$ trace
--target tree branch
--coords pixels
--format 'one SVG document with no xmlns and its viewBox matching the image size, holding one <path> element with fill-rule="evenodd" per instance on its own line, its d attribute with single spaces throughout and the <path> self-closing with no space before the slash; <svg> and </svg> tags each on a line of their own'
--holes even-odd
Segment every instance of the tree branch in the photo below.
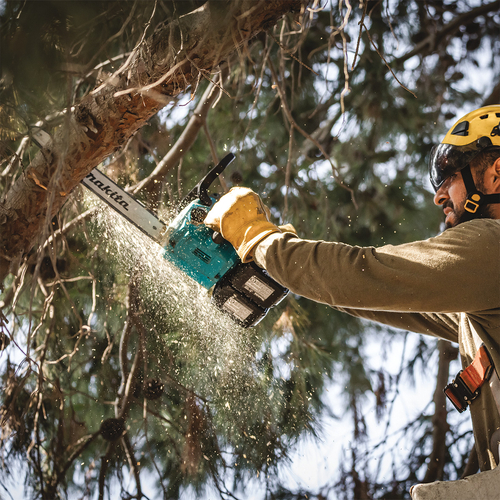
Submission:
<svg viewBox="0 0 500 500">
<path fill-rule="evenodd" d="M 289 122 L 291 127 L 293 127 L 302 135 L 313 143 L 320 151 L 331 166 L 333 176 L 340 186 L 350 192 L 353 203 L 357 208 L 357 206 L 354 195 L 354 191 L 343 183 L 339 176 L 338 172 L 329 155 L 318 141 L 299 126 L 293 117 L 286 100 L 285 94 L 282 88 L 271 60 L 269 58 L 269 67 L 281 101 L 283 111 Z"/>
<path fill-rule="evenodd" d="M 105 455 L 101 457 L 101 467 L 99 473 L 99 478 L 98 482 L 99 488 L 99 493 L 98 500 L 104 500 L 104 496 L 105 480 L 106 475 L 110 459 L 116 444 L 116 442 L 110 442 L 107 447 Z"/>
<path fill-rule="evenodd" d="M 467 12 L 461 14 L 447 24 L 439 31 L 431 34 L 418 44 L 408 53 L 394 60 L 394 63 L 402 63 L 408 60 L 414 56 L 426 51 L 431 52 L 436 48 L 442 39 L 458 30 L 460 26 L 470 20 L 485 14 L 496 11 L 500 8 L 500 0 L 496 0 L 490 3 L 481 5 Z"/>
<path fill-rule="evenodd" d="M 140 471 L 137 464 L 137 460 L 135 459 L 134 452 L 133 448 L 127 433 L 121 438 L 123 447 L 130 467 L 133 473 L 136 484 L 136 491 L 137 489 L 136 498 L 141 499 L 143 498 L 142 491 L 140 476 Z"/>
<path fill-rule="evenodd" d="M 15 265 L 33 247 L 51 219 L 66 201 L 69 194 L 89 172 L 122 145 L 157 112 L 165 105 L 165 101 L 182 92 L 199 79 L 201 69 L 203 74 L 211 72 L 236 49 L 276 23 L 283 15 L 291 10 L 299 11 L 306 6 L 309 0 L 242 0 L 229 3 L 207 2 L 201 7 L 156 31 L 134 55 L 129 65 L 127 74 L 121 74 L 106 86 L 88 95 L 72 110 L 68 109 L 65 124 L 53 133 L 52 141 L 38 153 L 30 164 L 0 201 L 0 283 Z M 183 44 L 189 38 L 189 46 Z"/>
<path fill-rule="evenodd" d="M 169 171 L 174 168 L 189 150 L 194 143 L 200 130 L 205 122 L 210 108 L 217 97 L 217 93 L 214 84 L 210 82 L 182 133 L 180 137 L 158 164 L 151 174 L 131 188 L 131 192 L 134 194 L 146 188 L 152 194 L 158 190 L 158 186 L 160 182 Z"/>
<path fill-rule="evenodd" d="M 93 442 L 96 437 L 100 435 L 99 431 L 89 435 L 85 436 L 78 440 L 78 441 L 75 445 L 76 447 L 66 461 L 65 465 L 53 478 L 51 486 L 51 491 L 54 497 L 56 497 L 56 490 L 58 485 L 64 478 L 67 472 L 71 466 L 74 460 L 83 453 L 88 446 Z"/>
</svg>

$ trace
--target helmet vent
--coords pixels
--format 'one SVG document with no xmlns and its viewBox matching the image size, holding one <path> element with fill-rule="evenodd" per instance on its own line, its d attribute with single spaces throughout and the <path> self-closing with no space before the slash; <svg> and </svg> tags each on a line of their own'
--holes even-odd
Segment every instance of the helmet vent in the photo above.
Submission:
<svg viewBox="0 0 500 500">
<path fill-rule="evenodd" d="M 489 115 L 487 114 L 480 116 L 480 119 L 485 120 L 483 119 L 487 119 Z"/>
<path fill-rule="evenodd" d="M 492 142 L 490 138 L 485 136 L 481 137 L 476 141 L 477 148 L 483 149 L 492 146 Z M 492 136 L 495 135 L 492 130 Z"/>
<path fill-rule="evenodd" d="M 457 125 L 450 134 L 454 135 L 463 136 L 467 136 L 468 134 L 469 123 L 468 121 L 464 121 L 457 124 Z"/>
<path fill-rule="evenodd" d="M 500 118 L 500 113 L 495 113 L 496 115 L 496 117 Z"/>
</svg>

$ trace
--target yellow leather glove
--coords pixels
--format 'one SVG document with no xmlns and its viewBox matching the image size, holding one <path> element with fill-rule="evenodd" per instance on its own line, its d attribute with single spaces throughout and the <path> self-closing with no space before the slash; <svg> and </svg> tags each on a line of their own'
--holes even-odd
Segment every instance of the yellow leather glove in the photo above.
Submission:
<svg viewBox="0 0 500 500">
<path fill-rule="evenodd" d="M 204 223 L 213 230 L 220 232 L 224 239 L 228 240 L 234 247 L 242 262 L 248 262 L 252 260 L 251 252 L 259 242 L 270 234 L 281 231 L 279 227 L 269 221 L 265 207 L 258 195 L 249 188 L 239 187 L 233 187 L 228 193 L 223 196 L 212 208 L 205 219 Z"/>
</svg>

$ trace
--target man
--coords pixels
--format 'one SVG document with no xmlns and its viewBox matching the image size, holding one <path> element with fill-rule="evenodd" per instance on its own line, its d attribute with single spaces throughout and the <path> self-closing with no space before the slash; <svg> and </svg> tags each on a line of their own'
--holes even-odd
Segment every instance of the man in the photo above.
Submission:
<svg viewBox="0 0 500 500">
<path fill-rule="evenodd" d="M 208 214 L 205 223 L 232 243 L 243 261 L 254 260 L 277 281 L 297 294 L 332 306 L 355 316 L 369 319 L 402 329 L 437 336 L 459 344 L 463 367 L 474 364 L 463 373 L 464 385 L 461 378 L 447 389 L 447 394 L 460 412 L 470 406 L 479 463 L 482 471 L 493 470 L 499 462 L 498 447 L 500 432 L 500 382 L 491 364 L 500 371 L 500 105 L 481 108 L 466 115 L 451 128 L 440 145 L 432 150 L 430 162 L 430 178 L 436 193 L 433 201 L 443 209 L 447 229 L 436 237 L 403 245 L 361 248 L 333 242 L 301 240 L 293 233 L 283 231 L 268 220 L 265 208 L 257 195 L 247 188 L 234 188 L 219 201 Z M 440 498 L 433 496 L 425 497 L 425 489 L 413 492 L 414 498 Z M 496 496 L 500 490 L 500 481 L 495 488 Z"/>
</svg>

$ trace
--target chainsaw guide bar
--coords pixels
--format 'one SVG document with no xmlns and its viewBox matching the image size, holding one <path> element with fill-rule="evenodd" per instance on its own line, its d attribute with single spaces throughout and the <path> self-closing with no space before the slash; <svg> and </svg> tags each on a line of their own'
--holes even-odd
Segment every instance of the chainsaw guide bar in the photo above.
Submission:
<svg viewBox="0 0 500 500">
<path fill-rule="evenodd" d="M 162 244 L 162 238 L 167 228 L 166 224 L 150 211 L 138 200 L 126 192 L 104 174 L 95 168 L 80 182 L 121 215 L 143 232 L 158 243 Z"/>
</svg>

